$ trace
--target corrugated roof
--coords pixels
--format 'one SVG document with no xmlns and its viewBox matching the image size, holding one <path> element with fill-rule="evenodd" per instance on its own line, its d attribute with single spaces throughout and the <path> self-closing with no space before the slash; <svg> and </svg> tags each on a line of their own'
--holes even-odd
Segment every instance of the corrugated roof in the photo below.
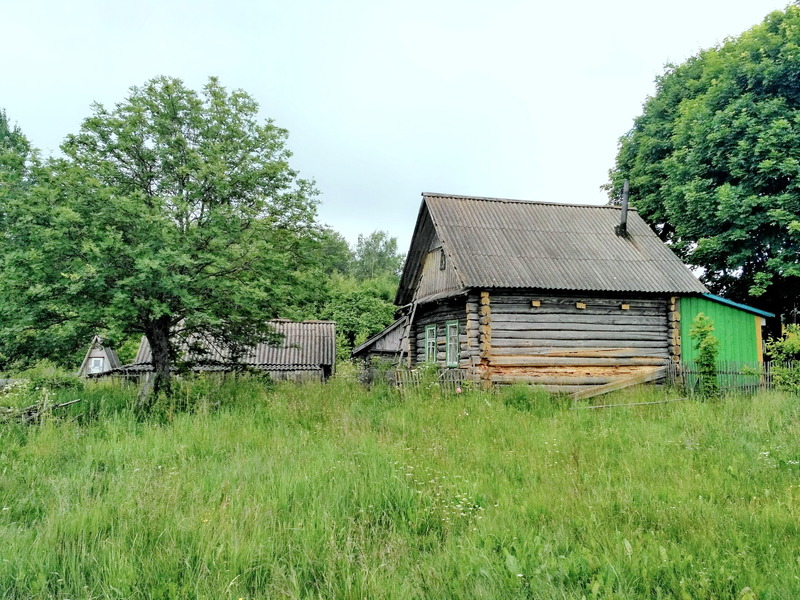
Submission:
<svg viewBox="0 0 800 600">
<path fill-rule="evenodd" d="M 619 207 L 547 203 L 502 199 L 432 194 L 424 194 L 419 220 L 431 219 L 437 236 L 453 264 L 465 288 L 533 288 L 555 290 L 661 293 L 705 293 L 709 292 L 674 253 L 663 243 L 634 210 L 628 212 L 628 237 L 617 236 L 614 230 L 620 219 Z M 398 294 L 398 303 L 405 304 L 411 300 L 418 269 L 409 259 Z M 424 240 L 417 240 L 417 233 L 425 229 L 418 221 L 408 258 L 416 257 L 415 244 L 424 244 Z"/>
<path fill-rule="evenodd" d="M 335 321 L 312 321 L 296 322 L 278 319 L 267 322 L 285 339 L 278 345 L 260 343 L 244 355 L 238 362 L 244 365 L 275 370 L 281 367 L 289 369 L 305 370 L 323 365 L 332 367 L 335 363 L 336 349 Z M 204 338 L 195 337 L 182 344 L 181 352 L 183 360 L 208 364 L 227 364 L 231 363 L 229 350 Z M 143 336 L 133 365 L 149 365 L 153 360 L 148 340 Z M 190 346 L 198 345 L 205 350 L 201 353 L 191 352 Z"/>
</svg>

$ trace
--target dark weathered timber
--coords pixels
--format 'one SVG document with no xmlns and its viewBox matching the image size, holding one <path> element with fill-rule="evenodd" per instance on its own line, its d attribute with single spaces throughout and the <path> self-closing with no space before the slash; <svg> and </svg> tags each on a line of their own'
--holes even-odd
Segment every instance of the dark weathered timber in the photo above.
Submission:
<svg viewBox="0 0 800 600">
<path fill-rule="evenodd" d="M 568 324 L 591 324 L 600 323 L 606 325 L 667 326 L 666 315 L 648 316 L 642 316 L 638 313 L 630 315 L 621 315 L 574 314 L 552 313 L 545 314 L 527 313 L 493 313 L 492 319 L 494 324 L 507 323 L 531 323 L 559 325 Z"/>
<path fill-rule="evenodd" d="M 536 330 L 545 331 L 616 331 L 623 333 L 628 331 L 635 332 L 652 332 L 665 336 L 668 330 L 666 323 L 655 325 L 621 324 L 594 324 L 566 322 L 560 323 L 516 322 L 499 322 L 493 317 L 492 324 L 495 334 L 499 334 L 503 331 L 532 331 Z"/>
<path fill-rule="evenodd" d="M 545 357 L 523 356 L 499 356 L 495 354 L 490 361 L 491 366 L 518 366 L 533 367 L 556 366 L 616 366 L 620 367 L 631 366 L 660 366 L 666 364 L 666 357 L 604 358 L 570 357 Z"/>
<path fill-rule="evenodd" d="M 597 341 L 602 340 L 607 342 L 611 340 L 618 341 L 621 345 L 625 345 L 626 341 L 659 341 L 666 347 L 667 342 L 666 333 L 656 332 L 638 332 L 596 331 L 591 330 L 575 331 L 549 331 L 545 334 L 538 335 L 530 330 L 503 330 L 497 332 L 498 337 L 513 339 L 517 338 L 528 339 L 569 340 Z"/>
<path fill-rule="evenodd" d="M 509 314 L 531 314 L 546 315 L 546 314 L 571 316 L 579 316 L 589 314 L 596 315 L 619 316 L 625 316 L 627 311 L 623 311 L 616 308 L 609 308 L 605 307 L 595 308 L 590 307 L 584 310 L 575 308 L 569 309 L 543 306 L 539 308 L 530 308 L 518 309 L 510 305 L 503 306 L 498 304 L 498 308 L 494 313 L 499 316 Z M 637 309 L 634 313 L 638 316 L 659 317 L 659 318 L 666 317 L 666 309 L 656 308 Z"/>
<path fill-rule="evenodd" d="M 542 348 L 500 347 L 496 346 L 493 351 L 493 356 L 519 356 L 566 357 L 609 358 L 621 358 L 652 357 L 667 358 L 670 354 L 661 347 L 655 348 L 587 348 L 583 347 L 575 348 Z"/>
<path fill-rule="evenodd" d="M 625 303 L 629 304 L 632 310 L 647 307 L 661 307 L 665 305 L 665 298 L 639 298 L 622 296 L 611 298 L 602 298 L 594 296 L 591 292 L 583 295 L 556 296 L 552 294 L 539 294 L 532 292 L 528 294 L 510 293 L 504 293 L 500 291 L 491 291 L 493 303 L 499 307 L 509 304 L 521 304 L 529 306 L 532 300 L 540 300 L 542 309 L 551 306 L 561 306 L 565 307 L 573 305 L 577 302 L 585 302 L 589 308 L 604 307 L 613 307 L 619 310 L 620 304 Z"/>
<path fill-rule="evenodd" d="M 545 349 L 556 348 L 583 348 L 588 349 L 607 348 L 611 347 L 608 340 L 575 340 L 565 339 L 561 340 L 547 339 L 527 339 L 518 337 L 512 338 L 505 336 L 500 336 L 494 338 L 494 342 L 497 347 L 508 348 L 541 348 Z M 665 348 L 664 340 L 658 339 L 650 340 L 628 340 L 623 343 L 615 344 L 615 347 L 646 348 Z"/>
</svg>

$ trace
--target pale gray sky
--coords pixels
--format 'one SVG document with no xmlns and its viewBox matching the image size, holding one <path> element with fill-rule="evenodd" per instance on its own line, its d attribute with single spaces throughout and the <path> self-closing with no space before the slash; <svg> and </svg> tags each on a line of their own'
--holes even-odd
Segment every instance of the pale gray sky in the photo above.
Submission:
<svg viewBox="0 0 800 600">
<path fill-rule="evenodd" d="M 102 0 L 5 0 L 0 11 L 0 51 L 5 58 L 0 84 L 0 105 L 39 149 L 52 154 L 67 134 L 76 132 L 94 100 L 110 106 L 124 99 L 129 88 L 158 75 L 176 76 L 198 90 L 211 74 L 228 88 L 242 88 L 260 102 L 262 114 L 289 130 L 295 168 L 316 181 L 321 193 L 320 218 L 353 242 L 358 234 L 385 229 L 407 248 L 423 191 L 580 203 L 603 203 L 607 199 L 599 189 L 613 163 L 618 138 L 630 128 L 664 63 L 681 61 L 759 23 L 771 11 L 785 8 L 789 0 L 673 0 L 669 3 L 644 0 L 575 0 L 571 2 L 442 0 L 370 1 L 141 0 L 133 3 Z"/>
</svg>

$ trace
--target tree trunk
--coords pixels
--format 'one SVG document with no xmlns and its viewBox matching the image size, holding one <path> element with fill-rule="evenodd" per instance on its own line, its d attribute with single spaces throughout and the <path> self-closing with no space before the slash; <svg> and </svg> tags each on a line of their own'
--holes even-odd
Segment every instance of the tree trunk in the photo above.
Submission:
<svg viewBox="0 0 800 600">
<path fill-rule="evenodd" d="M 145 335 L 150 345 L 153 369 L 152 378 L 142 387 L 139 400 L 140 406 L 148 409 L 153 400 L 161 394 L 169 395 L 171 390 L 171 359 L 170 336 L 171 320 L 167 317 L 163 317 L 153 322 L 145 331 Z"/>
</svg>

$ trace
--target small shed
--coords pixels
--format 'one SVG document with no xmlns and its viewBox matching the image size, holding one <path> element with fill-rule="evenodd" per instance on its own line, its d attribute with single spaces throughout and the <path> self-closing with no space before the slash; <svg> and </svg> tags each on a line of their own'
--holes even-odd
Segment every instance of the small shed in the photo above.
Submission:
<svg viewBox="0 0 800 600">
<path fill-rule="evenodd" d="M 405 318 L 400 318 L 380 332 L 372 336 L 359 346 L 355 347 L 351 354 L 353 358 L 363 361 L 365 365 L 369 366 L 380 362 L 397 364 L 401 350 L 404 333 Z"/>
<path fill-rule="evenodd" d="M 714 323 L 714 335 L 720 341 L 718 360 L 722 362 L 745 363 L 753 364 L 763 362 L 764 350 L 762 329 L 766 324 L 766 319 L 774 317 L 774 314 L 711 294 L 705 294 L 698 296 L 686 296 L 679 299 L 678 311 L 680 315 L 681 362 L 691 362 L 697 360 L 697 352 L 691 340 L 690 331 L 693 319 L 700 313 L 705 314 Z"/>
<path fill-rule="evenodd" d="M 102 337 L 95 335 L 93 338 L 88 350 L 78 372 L 78 377 L 94 376 L 98 376 L 109 373 L 121 366 L 119 359 L 115 351 L 111 348 L 106 346 Z"/>
<path fill-rule="evenodd" d="M 308 381 L 313 380 L 324 381 L 335 373 L 336 347 L 335 321 L 312 320 L 297 322 L 283 319 L 269 320 L 269 325 L 283 338 L 280 344 L 260 343 L 245 353 L 238 362 L 234 362 L 228 349 L 204 337 L 194 336 L 183 342 L 181 349 L 181 359 L 190 364 L 193 372 L 230 372 L 244 367 L 268 373 L 275 380 Z M 143 374 L 152 370 L 152 353 L 147 339 L 143 336 L 133 364 L 122 366 L 117 372 L 127 375 Z"/>
</svg>

